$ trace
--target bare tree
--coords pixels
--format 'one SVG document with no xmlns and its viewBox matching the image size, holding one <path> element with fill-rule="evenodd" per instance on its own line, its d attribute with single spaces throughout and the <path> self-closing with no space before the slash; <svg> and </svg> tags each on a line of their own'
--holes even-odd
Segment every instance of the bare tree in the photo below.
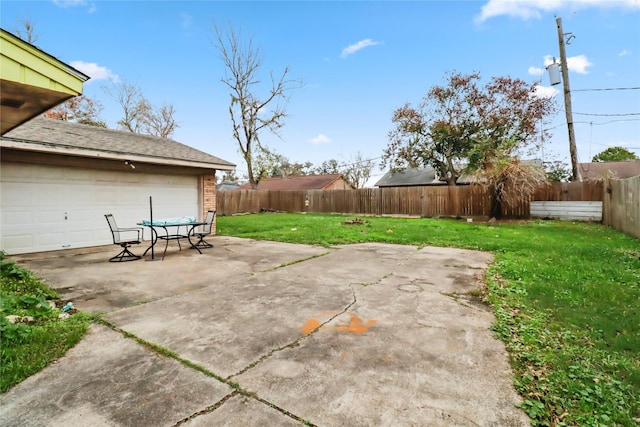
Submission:
<svg viewBox="0 0 640 427">
<path fill-rule="evenodd" d="M 144 96 L 140 87 L 125 80 L 111 80 L 111 85 L 101 87 L 105 92 L 122 107 L 123 117 L 116 123 L 123 129 L 131 132 L 152 135 L 166 138 L 170 137 L 178 126 L 174 118 L 175 110 L 172 104 L 164 104 L 158 108 L 153 106 Z"/>
<path fill-rule="evenodd" d="M 178 126 L 178 125 L 174 118 L 175 110 L 173 105 L 164 103 L 160 108 L 152 108 L 148 110 L 146 115 L 143 120 L 144 122 L 146 133 L 165 138 L 169 138 Z"/>
<path fill-rule="evenodd" d="M 369 159 L 365 159 L 361 152 L 357 152 L 354 156 L 351 157 L 351 162 L 344 165 L 344 175 L 346 180 L 356 188 L 362 188 L 371 177 L 371 173 L 375 165 L 373 160 Z"/>
<path fill-rule="evenodd" d="M 17 36 L 23 40 L 31 44 L 35 44 L 40 37 L 35 33 L 35 22 L 29 14 L 25 17 L 21 17 L 19 20 L 20 27 L 14 29 Z"/>
<path fill-rule="evenodd" d="M 287 116 L 285 108 L 291 92 L 300 82 L 288 79 L 289 67 L 285 67 L 280 76 L 276 78 L 270 73 L 270 87 L 262 97 L 258 93 L 261 81 L 260 77 L 262 61 L 259 51 L 253 44 L 253 37 L 249 38 L 248 43 L 241 43 L 240 34 L 231 29 L 223 33 L 215 26 L 215 39 L 214 44 L 219 52 L 225 68 L 225 74 L 221 80 L 230 90 L 230 98 L 229 113 L 232 121 L 233 135 L 239 146 L 240 151 L 247 165 L 248 178 L 252 188 L 256 189 L 263 174 L 254 174 L 254 154 L 264 151 L 265 147 L 261 144 L 260 136 L 263 131 L 267 130 L 277 135 L 280 128 L 284 127 L 284 121 Z"/>
</svg>

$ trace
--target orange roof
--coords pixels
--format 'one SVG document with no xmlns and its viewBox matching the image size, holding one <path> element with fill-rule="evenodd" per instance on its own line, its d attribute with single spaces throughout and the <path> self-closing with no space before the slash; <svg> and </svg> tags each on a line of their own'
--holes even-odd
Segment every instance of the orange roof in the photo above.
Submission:
<svg viewBox="0 0 640 427">
<path fill-rule="evenodd" d="M 343 178 L 342 174 L 325 174 L 323 175 L 294 176 L 271 178 L 263 178 L 258 185 L 258 190 L 304 190 L 325 189 L 335 182 Z M 237 188 L 241 190 L 251 189 L 250 183 L 247 183 Z M 346 183 L 346 188 L 351 189 L 354 187 Z"/>
</svg>

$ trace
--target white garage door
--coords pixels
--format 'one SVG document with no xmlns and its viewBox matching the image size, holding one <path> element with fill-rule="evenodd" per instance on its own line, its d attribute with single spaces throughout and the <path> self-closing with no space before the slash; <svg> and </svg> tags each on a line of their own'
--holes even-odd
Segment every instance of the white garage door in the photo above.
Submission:
<svg viewBox="0 0 640 427">
<path fill-rule="evenodd" d="M 3 163 L 0 171 L 1 249 L 10 254 L 14 254 L 94 246 L 113 243 L 104 214 L 113 213 L 120 227 L 132 226 L 144 219 L 149 219 L 149 198 L 152 197 L 154 219 L 184 216 L 198 216 L 198 177 L 188 176 L 104 171 L 98 170 Z"/>
</svg>

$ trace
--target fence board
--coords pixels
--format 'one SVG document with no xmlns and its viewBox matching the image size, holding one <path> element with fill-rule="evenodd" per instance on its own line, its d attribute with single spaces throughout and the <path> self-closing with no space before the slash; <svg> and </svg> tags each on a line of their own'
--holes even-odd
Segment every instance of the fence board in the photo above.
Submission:
<svg viewBox="0 0 640 427">
<path fill-rule="evenodd" d="M 640 238 L 640 176 L 627 179 L 609 179 L 605 184 L 603 214 L 603 223 L 623 232 L 634 236 Z"/>
<path fill-rule="evenodd" d="M 262 210 L 273 210 L 293 212 L 342 213 L 361 215 L 406 215 L 428 217 L 487 217 L 490 213 L 490 198 L 485 188 L 478 185 L 466 186 L 427 186 L 384 188 L 369 188 L 353 190 L 289 190 L 285 191 L 247 190 L 222 191 L 218 193 L 218 215 L 229 215 L 246 212 L 258 212 Z M 530 200 L 537 201 L 603 201 L 603 184 L 604 183 L 558 183 L 545 186 L 539 189 Z M 528 200 L 513 206 L 503 205 L 502 213 L 505 218 L 529 218 L 530 208 Z"/>
</svg>

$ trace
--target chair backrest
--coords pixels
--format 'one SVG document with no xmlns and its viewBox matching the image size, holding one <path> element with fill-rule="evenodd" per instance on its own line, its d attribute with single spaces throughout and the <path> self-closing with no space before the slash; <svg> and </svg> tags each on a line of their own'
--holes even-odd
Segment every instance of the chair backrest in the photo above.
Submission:
<svg viewBox="0 0 640 427">
<path fill-rule="evenodd" d="M 112 234 L 114 244 L 118 243 L 120 239 L 120 237 L 117 225 L 114 217 L 113 214 L 105 214 L 105 217 L 107 221 Z"/>
<path fill-rule="evenodd" d="M 205 225 L 203 227 L 203 232 L 209 234 L 211 233 L 212 224 L 215 216 L 216 211 L 214 210 L 209 210 L 206 217 L 205 221 Z"/>
</svg>

